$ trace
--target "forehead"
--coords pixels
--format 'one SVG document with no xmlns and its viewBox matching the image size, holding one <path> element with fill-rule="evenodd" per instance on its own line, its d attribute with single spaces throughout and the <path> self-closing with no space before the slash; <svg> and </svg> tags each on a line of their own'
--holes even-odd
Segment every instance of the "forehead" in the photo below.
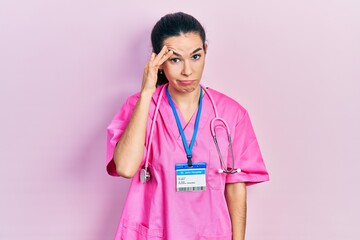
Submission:
<svg viewBox="0 0 360 240">
<path fill-rule="evenodd" d="M 197 33 L 185 33 L 187 34 L 182 34 L 178 36 L 174 36 L 166 38 L 164 41 L 164 45 L 165 45 L 171 50 L 175 50 L 176 52 L 183 53 L 190 53 L 196 49 L 198 48 L 202 48 L 203 47 L 203 43 L 201 38 L 199 34 Z"/>
</svg>

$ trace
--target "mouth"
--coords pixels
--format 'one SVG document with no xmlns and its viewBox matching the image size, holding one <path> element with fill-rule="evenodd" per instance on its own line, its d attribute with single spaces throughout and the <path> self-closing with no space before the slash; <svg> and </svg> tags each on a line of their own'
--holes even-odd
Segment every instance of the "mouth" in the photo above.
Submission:
<svg viewBox="0 0 360 240">
<path fill-rule="evenodd" d="M 194 80 L 178 80 L 178 82 L 182 85 L 190 85 L 194 83 L 196 81 Z"/>
</svg>

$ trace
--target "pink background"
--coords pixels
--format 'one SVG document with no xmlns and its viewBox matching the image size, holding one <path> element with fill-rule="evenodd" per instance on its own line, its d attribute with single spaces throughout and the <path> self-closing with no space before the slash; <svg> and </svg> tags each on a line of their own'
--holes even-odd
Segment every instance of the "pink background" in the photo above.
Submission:
<svg viewBox="0 0 360 240">
<path fill-rule="evenodd" d="M 247 239 L 260 240 L 356 240 L 360 234 L 360 189 L 357 178 L 360 166 L 360 0 L 252 1 L 224 1 L 213 3 L 206 1 L 97 1 L 93 0 L 63 1 L 42 0 L 26 1 L 3 0 L 0 4 L 0 98 L 1 117 L 0 134 L 0 239 L 9 240 L 31 239 L 38 240 L 113 240 L 129 181 L 108 176 L 105 170 L 105 149 L 106 127 L 127 96 L 139 90 L 143 66 L 151 51 L 149 34 L 154 23 L 164 14 L 181 10 L 193 14 L 202 22 L 208 33 L 209 49 L 203 83 L 230 95 L 249 110 L 271 178 L 271 182 L 249 187 Z"/>
</svg>

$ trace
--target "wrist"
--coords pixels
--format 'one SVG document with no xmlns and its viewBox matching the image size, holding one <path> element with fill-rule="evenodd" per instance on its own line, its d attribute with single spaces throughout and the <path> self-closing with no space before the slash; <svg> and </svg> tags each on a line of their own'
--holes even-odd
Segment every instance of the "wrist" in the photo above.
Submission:
<svg viewBox="0 0 360 240">
<path fill-rule="evenodd" d="M 143 100 L 151 100 L 152 97 L 156 89 L 156 87 L 154 90 L 150 89 L 142 89 L 140 93 L 140 97 L 139 98 Z"/>
</svg>

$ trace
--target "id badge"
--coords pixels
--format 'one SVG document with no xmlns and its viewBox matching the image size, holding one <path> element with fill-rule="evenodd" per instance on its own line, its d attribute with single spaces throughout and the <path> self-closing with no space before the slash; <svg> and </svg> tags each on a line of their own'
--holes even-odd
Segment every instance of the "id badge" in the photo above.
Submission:
<svg viewBox="0 0 360 240">
<path fill-rule="evenodd" d="M 206 190 L 206 164 L 205 162 L 201 162 L 199 163 L 195 163 L 190 167 L 186 164 L 177 164 L 175 165 L 176 177 L 176 191 L 179 192 L 202 191 Z"/>
</svg>

